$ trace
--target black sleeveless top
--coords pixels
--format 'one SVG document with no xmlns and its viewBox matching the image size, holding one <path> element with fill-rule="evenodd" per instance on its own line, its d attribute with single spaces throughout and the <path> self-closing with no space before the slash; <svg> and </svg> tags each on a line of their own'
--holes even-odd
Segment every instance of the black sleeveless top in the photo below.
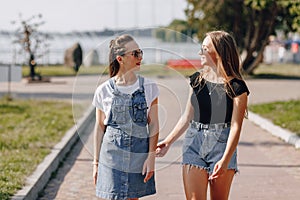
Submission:
<svg viewBox="0 0 300 200">
<path fill-rule="evenodd" d="M 249 91 L 246 83 L 242 80 L 235 78 L 229 82 L 230 86 L 222 83 L 216 83 L 210 82 L 204 79 L 199 83 L 197 78 L 201 73 L 197 72 L 190 76 L 190 84 L 193 89 L 193 93 L 191 97 L 191 103 L 194 109 L 194 121 L 199 122 L 206 124 L 223 123 L 231 122 L 233 107 L 233 98 L 238 96 L 246 92 L 249 96 Z"/>
</svg>

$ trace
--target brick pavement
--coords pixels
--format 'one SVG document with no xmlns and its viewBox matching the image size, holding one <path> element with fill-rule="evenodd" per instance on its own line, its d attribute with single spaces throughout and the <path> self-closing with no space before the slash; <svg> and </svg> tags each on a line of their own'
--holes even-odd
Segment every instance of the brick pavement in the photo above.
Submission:
<svg viewBox="0 0 300 200">
<path fill-rule="evenodd" d="M 240 173 L 235 177 L 230 196 L 230 199 L 237 200 L 243 199 L 268 200 L 268 199 L 277 200 L 283 199 L 294 200 L 299 199 L 300 195 L 299 187 L 300 185 L 300 152 L 291 145 L 289 145 L 265 131 L 248 120 L 245 120 L 238 149 Z M 95 189 L 92 183 L 92 164 L 91 146 L 92 138 L 90 134 L 90 137 L 86 136 L 85 140 L 78 142 L 62 164 L 54 177 L 49 182 L 39 199 L 62 199 L 66 200 L 71 199 L 95 199 Z M 163 158 L 157 158 L 156 168 L 157 194 L 142 199 L 157 200 L 179 200 L 184 199 L 184 193 L 181 179 L 180 150 L 182 141 L 180 138 L 171 148 L 168 154 Z M 160 117 L 162 128 L 160 138 L 164 138 L 173 126 L 183 111 L 187 93 L 186 81 L 182 79 L 157 79 L 161 91 L 160 100 Z M 251 92 L 250 103 L 257 103 L 278 100 L 285 100 L 295 98 L 300 98 L 299 89 L 298 91 L 300 80 L 247 80 Z"/>
</svg>

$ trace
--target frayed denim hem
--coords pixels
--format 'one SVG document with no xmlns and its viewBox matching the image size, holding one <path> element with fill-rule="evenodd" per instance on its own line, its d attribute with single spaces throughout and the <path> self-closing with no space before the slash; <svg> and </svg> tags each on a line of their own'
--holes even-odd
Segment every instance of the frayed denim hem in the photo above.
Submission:
<svg viewBox="0 0 300 200">
<path fill-rule="evenodd" d="M 236 172 L 233 174 L 238 175 L 240 174 L 240 170 L 235 168 L 229 168 L 229 170 L 234 170 Z"/>
<path fill-rule="evenodd" d="M 194 167 L 199 169 L 204 170 L 208 173 L 206 174 L 209 174 L 209 167 L 198 166 L 198 165 L 187 163 L 182 163 L 182 166 L 187 166 L 187 174 L 190 170 L 190 169 Z"/>
<path fill-rule="evenodd" d="M 199 169 L 204 170 L 206 171 L 208 175 L 210 175 L 213 173 L 209 171 L 210 169 L 209 167 L 199 166 L 195 164 L 187 163 L 182 163 L 182 166 L 186 166 L 188 167 L 187 170 L 187 174 L 191 168 L 194 167 Z M 240 174 L 240 171 L 238 169 L 234 168 L 228 168 L 228 170 L 234 170 L 234 175 L 236 175 Z"/>
<path fill-rule="evenodd" d="M 240 173 L 241 172 L 237 169 L 233 168 L 229 168 L 226 170 L 234 170 L 234 176 Z M 210 175 L 213 173 L 211 172 L 207 173 Z"/>
</svg>

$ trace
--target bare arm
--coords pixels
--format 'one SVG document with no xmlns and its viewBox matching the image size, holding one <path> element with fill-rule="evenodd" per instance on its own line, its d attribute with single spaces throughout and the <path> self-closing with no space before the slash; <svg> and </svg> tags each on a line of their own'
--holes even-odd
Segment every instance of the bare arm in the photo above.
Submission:
<svg viewBox="0 0 300 200">
<path fill-rule="evenodd" d="M 233 99 L 233 110 L 231 123 L 231 127 L 226 147 L 225 151 L 222 158 L 216 165 L 212 175 L 211 175 L 210 179 L 212 179 L 216 178 L 222 174 L 227 168 L 231 158 L 238 144 L 240 136 L 240 134 L 247 104 L 247 95 L 248 94 L 244 93 L 242 95 L 238 96 Z"/>
<path fill-rule="evenodd" d="M 179 120 L 172 131 L 171 132 L 164 140 L 157 145 L 157 149 L 156 152 L 157 156 L 164 156 L 167 152 L 169 148 L 169 146 L 173 143 L 185 132 L 189 125 L 189 123 L 193 118 L 194 114 L 194 110 L 192 105 L 191 102 L 191 97 L 193 90 L 191 87 L 190 91 L 189 98 L 187 102 L 185 111 L 184 113 Z"/>
<path fill-rule="evenodd" d="M 225 163 L 228 164 L 238 144 L 242 127 L 243 120 L 245 115 L 245 111 L 247 106 L 247 94 L 245 93 L 233 99 L 233 105 L 234 103 L 233 109 L 230 132 L 226 148 L 222 159 L 224 159 Z"/>
<path fill-rule="evenodd" d="M 149 113 L 149 131 L 150 135 L 149 146 L 149 152 L 153 153 L 154 151 L 155 153 L 157 142 L 158 142 L 159 130 L 158 110 L 158 98 L 157 98 L 152 102 L 151 107 Z"/>
<path fill-rule="evenodd" d="M 142 174 L 146 174 L 145 179 L 144 177 L 144 182 L 146 182 L 153 176 L 155 167 L 155 154 L 156 146 L 158 141 L 159 131 L 158 109 L 158 98 L 156 98 L 152 103 L 149 112 L 148 120 L 149 128 L 149 152 L 148 157 L 145 162 L 143 167 L 143 171 Z"/>
<path fill-rule="evenodd" d="M 96 119 L 94 129 L 94 154 L 93 163 L 94 167 L 93 172 L 94 183 L 95 185 L 97 180 L 98 166 L 98 160 L 100 152 L 102 141 L 104 134 L 105 126 L 103 122 L 104 122 L 105 116 L 104 112 L 98 109 L 96 109 Z"/>
</svg>

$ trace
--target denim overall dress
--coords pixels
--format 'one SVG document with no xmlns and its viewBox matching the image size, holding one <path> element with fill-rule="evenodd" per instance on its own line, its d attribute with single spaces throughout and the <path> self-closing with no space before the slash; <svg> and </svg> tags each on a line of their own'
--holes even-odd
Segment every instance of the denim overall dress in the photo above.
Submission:
<svg viewBox="0 0 300 200">
<path fill-rule="evenodd" d="M 139 88 L 134 93 L 130 94 L 122 93 L 118 90 L 113 77 L 109 81 L 110 85 L 113 91 L 113 96 L 110 114 L 106 130 L 102 142 L 99 160 L 97 184 L 96 189 L 96 195 L 101 198 L 108 199 L 117 199 L 119 200 L 131 198 L 137 198 L 156 193 L 155 186 L 154 176 L 146 183 L 143 182 L 145 175 L 142 175 L 142 170 L 144 162 L 148 156 L 149 148 L 149 134 L 147 126 L 147 105 L 143 85 L 144 81 L 143 77 L 138 76 L 139 82 Z"/>
</svg>

